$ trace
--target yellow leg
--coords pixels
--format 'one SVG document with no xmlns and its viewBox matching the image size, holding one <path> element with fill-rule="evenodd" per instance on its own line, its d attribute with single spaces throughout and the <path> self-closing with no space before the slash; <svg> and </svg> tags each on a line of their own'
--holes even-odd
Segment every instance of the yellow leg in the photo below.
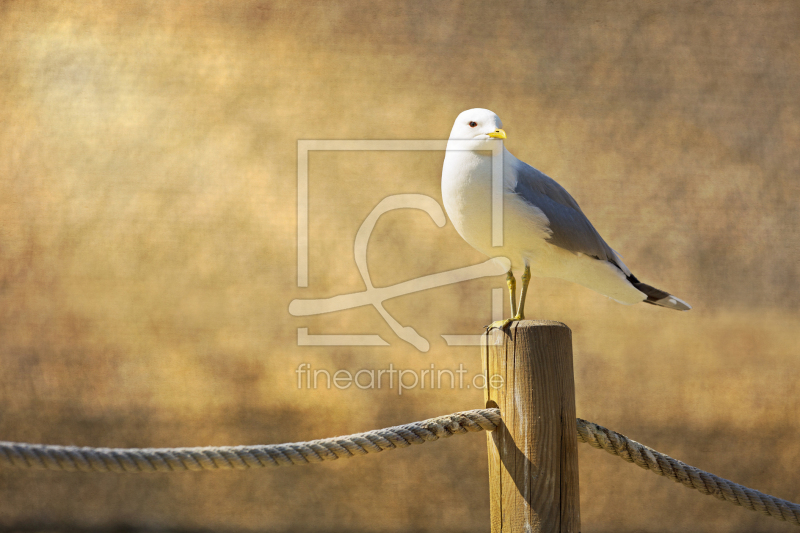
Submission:
<svg viewBox="0 0 800 533">
<path fill-rule="evenodd" d="M 516 300 L 516 281 L 511 270 L 507 274 L 507 285 L 509 290 L 511 313 L 512 317 L 517 317 Z M 494 322 L 485 328 L 489 329 L 496 328 L 503 329 L 517 318 L 511 318 Z"/>
<path fill-rule="evenodd" d="M 516 281 L 511 270 L 507 274 L 507 284 L 509 291 L 511 311 L 511 317 L 515 316 L 517 311 L 516 306 Z"/>
<path fill-rule="evenodd" d="M 521 278 L 522 282 L 522 286 L 519 303 L 518 309 L 518 313 L 514 317 L 515 320 L 524 320 L 524 309 L 527 291 L 530 279 L 531 279 L 530 268 L 526 264 L 524 272 Z"/>
</svg>

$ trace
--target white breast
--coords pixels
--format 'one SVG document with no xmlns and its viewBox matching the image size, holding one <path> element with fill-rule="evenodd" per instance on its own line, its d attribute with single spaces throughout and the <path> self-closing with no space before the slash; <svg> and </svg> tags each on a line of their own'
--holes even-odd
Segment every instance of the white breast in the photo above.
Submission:
<svg viewBox="0 0 800 533">
<path fill-rule="evenodd" d="M 526 203 L 513 192 L 516 185 L 516 174 L 513 168 L 514 157 L 505 151 L 503 176 L 504 184 L 503 211 L 504 246 L 492 247 L 492 194 L 491 155 L 468 151 L 448 151 L 443 165 L 442 191 L 445 208 L 457 231 L 470 245 L 489 256 L 504 256 L 512 261 L 512 267 L 515 272 L 521 270 L 529 259 L 545 253 L 550 245 L 544 241 L 549 236 L 547 218 L 539 209 Z"/>
<path fill-rule="evenodd" d="M 442 191 L 444 206 L 457 231 L 469 244 L 490 256 L 491 254 L 491 157 L 468 151 L 448 151 L 444 160 L 442 179 Z"/>
</svg>

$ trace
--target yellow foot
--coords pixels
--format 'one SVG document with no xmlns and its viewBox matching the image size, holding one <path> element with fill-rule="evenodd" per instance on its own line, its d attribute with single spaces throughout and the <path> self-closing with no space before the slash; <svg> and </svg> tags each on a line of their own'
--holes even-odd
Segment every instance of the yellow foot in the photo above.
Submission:
<svg viewBox="0 0 800 533">
<path fill-rule="evenodd" d="M 503 330 L 507 328 L 512 322 L 523 320 L 525 318 L 518 314 L 518 315 L 513 318 L 506 319 L 498 321 L 496 321 L 485 327 L 486 330 L 489 331 L 493 329 L 499 329 Z"/>
</svg>

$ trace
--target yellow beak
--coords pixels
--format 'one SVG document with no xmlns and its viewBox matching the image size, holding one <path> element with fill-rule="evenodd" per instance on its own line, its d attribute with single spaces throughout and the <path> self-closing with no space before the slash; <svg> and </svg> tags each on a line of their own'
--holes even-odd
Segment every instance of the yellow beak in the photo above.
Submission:
<svg viewBox="0 0 800 533">
<path fill-rule="evenodd" d="M 499 139 L 507 139 L 506 134 L 504 130 L 502 129 L 498 129 L 493 132 L 488 134 L 489 137 Z"/>
</svg>

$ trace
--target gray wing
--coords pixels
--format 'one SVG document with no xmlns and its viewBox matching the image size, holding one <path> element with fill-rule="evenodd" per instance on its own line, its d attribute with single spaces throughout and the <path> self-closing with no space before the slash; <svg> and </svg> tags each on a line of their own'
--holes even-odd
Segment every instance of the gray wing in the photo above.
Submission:
<svg viewBox="0 0 800 533">
<path fill-rule="evenodd" d="M 580 253 L 616 263 L 616 254 L 602 238 L 581 210 L 577 202 L 565 189 L 547 175 L 520 161 L 516 168 L 519 177 L 514 192 L 528 203 L 540 209 L 547 216 L 552 234 L 548 240 L 551 244 L 575 253 Z"/>
</svg>

